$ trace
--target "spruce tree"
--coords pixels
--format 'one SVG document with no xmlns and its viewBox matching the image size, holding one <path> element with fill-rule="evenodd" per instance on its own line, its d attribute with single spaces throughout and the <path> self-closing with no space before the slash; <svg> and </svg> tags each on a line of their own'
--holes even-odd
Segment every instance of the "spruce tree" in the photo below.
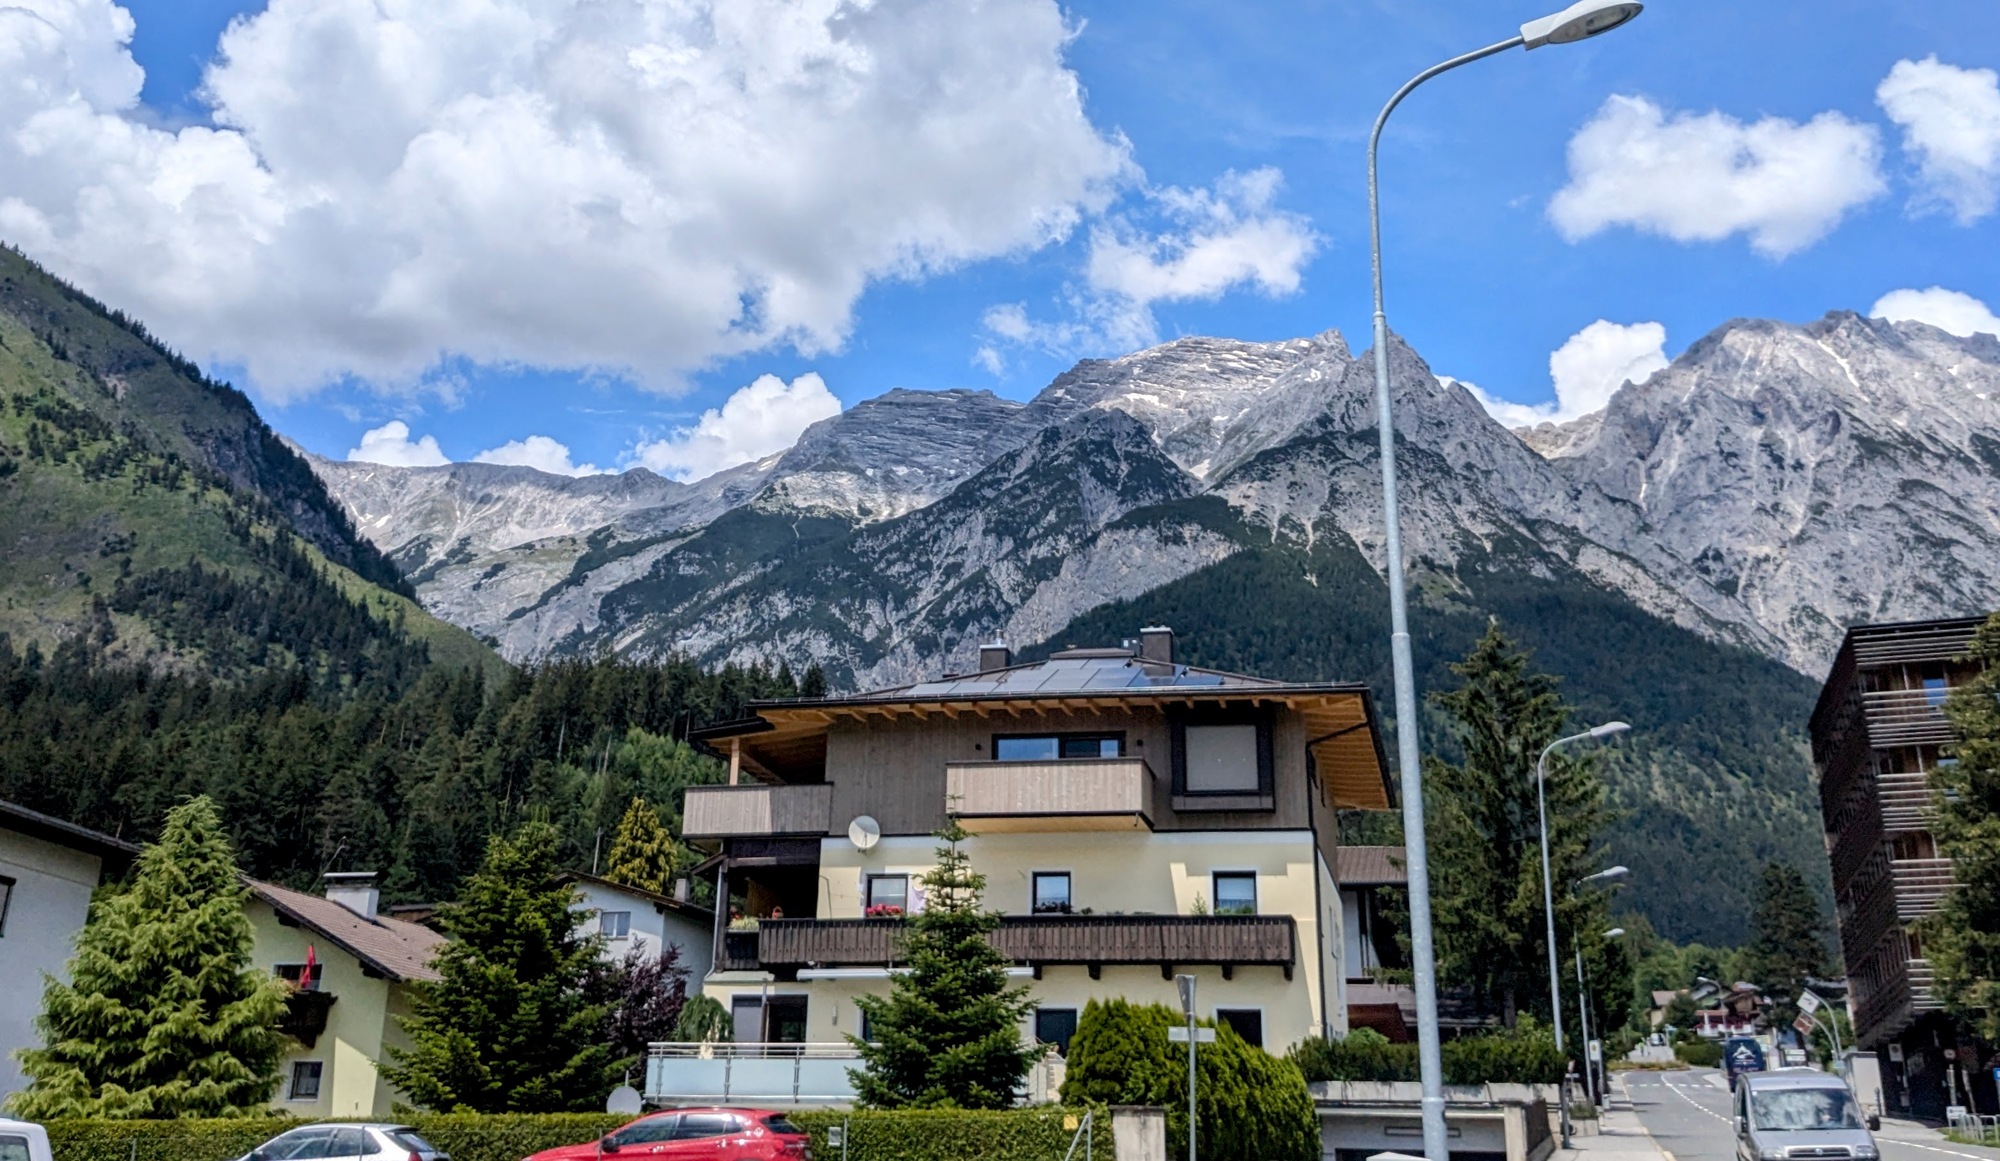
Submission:
<svg viewBox="0 0 2000 1161">
<path fill-rule="evenodd" d="M 169 1119 L 182 1117 L 246 1115 L 266 1104 L 275 1090 L 283 1040 L 275 1027 L 285 1008 L 287 986 L 279 979 L 247 969 L 254 935 L 244 908 L 247 893 L 212 801 L 198 796 L 168 812 L 158 841 L 144 848 L 129 886 L 99 898 L 93 905 L 68 966 L 69 982 L 47 979 L 37 1027 L 45 1043 L 19 1056 L 30 1086 L 9 1099 L 14 1114 L 34 1120 L 77 1117 Z"/>
<path fill-rule="evenodd" d="M 606 878 L 663 896 L 669 890 L 675 865 L 675 846 L 671 835 L 660 819 L 658 812 L 642 798 L 633 798 L 620 820 L 610 849 Z"/>
<path fill-rule="evenodd" d="M 970 836 L 954 818 L 936 836 L 946 844 L 936 849 L 938 865 L 922 879 L 928 891 L 924 910 L 910 920 L 900 949 L 907 968 L 894 974 L 890 996 L 862 996 L 855 1001 L 867 1019 L 871 1041 L 850 1036 L 865 1067 L 849 1071 L 860 1104 L 871 1107 L 998 1109 L 1011 1107 L 1025 1074 L 1047 1049 L 1024 1044 L 1018 1026 L 1032 1006 L 1025 988 L 1008 987 L 1008 962 L 989 942 L 1000 916 L 980 909 L 985 877 L 973 871 L 961 844 Z"/>
<path fill-rule="evenodd" d="M 394 1063 L 380 1067 L 382 1075 L 416 1104 L 432 1110 L 488 1113 L 586 1111 L 600 1108 L 607 1092 L 621 1080 L 622 1065 L 606 1038 L 607 1007 L 592 998 L 606 994 L 599 938 L 580 931 L 573 889 L 559 881 L 559 833 L 549 824 L 530 822 L 510 836 L 493 836 L 480 869 L 463 884 L 460 901 L 441 910 L 440 919 L 450 939 L 435 960 L 442 979 L 415 987 L 409 1017 L 399 1019 L 411 1046 L 389 1050 Z"/>
<path fill-rule="evenodd" d="M 1824 974 L 1828 957 L 1825 939 L 1826 921 L 1819 901 L 1795 865 L 1773 861 L 1763 867 L 1752 922 L 1754 934 L 1751 944 L 1745 949 L 1742 965 L 1749 977 L 1775 1003 L 1769 1016 L 1773 1025 L 1788 1026 L 1797 1016 L 1796 998 L 1811 978 Z"/>
<path fill-rule="evenodd" d="M 1979 677 L 1955 689 L 1944 707 L 1959 740 L 1951 748 L 1952 763 L 1941 763 L 1932 774 L 1932 826 L 1943 855 L 1952 859 L 1955 883 L 1921 927 L 1924 951 L 1935 972 L 1935 990 L 1949 1011 L 1969 1022 L 1985 1041 L 2000 1041 L 2000 614 L 1993 615 L 1975 636 L 1967 658 L 1984 664 Z"/>
</svg>

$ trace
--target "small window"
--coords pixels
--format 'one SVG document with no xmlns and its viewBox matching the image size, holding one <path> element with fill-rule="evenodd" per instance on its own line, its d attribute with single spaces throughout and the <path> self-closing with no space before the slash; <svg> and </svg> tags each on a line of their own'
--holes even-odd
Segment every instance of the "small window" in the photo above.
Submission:
<svg viewBox="0 0 2000 1161">
<path fill-rule="evenodd" d="M 310 978 L 307 978 L 306 965 L 302 963 L 280 964 L 274 965 L 274 973 L 300 990 L 307 991 L 320 991 L 325 964 L 316 962 L 312 966 Z"/>
<path fill-rule="evenodd" d="M 1072 910 L 1071 875 L 1067 872 L 1035 872 L 1032 879 L 1032 911 L 1037 914 L 1067 914 Z"/>
<path fill-rule="evenodd" d="M 628 937 L 630 930 L 631 911 L 604 911 L 599 913 L 599 932 L 605 939 L 622 939 Z"/>
<path fill-rule="evenodd" d="M 679 1129 L 675 1136 L 676 1140 L 704 1139 L 727 1136 L 738 1131 L 740 1120 L 733 1115 L 718 1113 L 692 1113 L 681 1116 Z"/>
<path fill-rule="evenodd" d="M 1066 1055 L 1077 1028 L 1078 1012 L 1072 1008 L 1037 1008 L 1035 1012 L 1034 1029 L 1037 1042 L 1054 1045 L 1059 1053 Z"/>
<path fill-rule="evenodd" d="M 1248 1044 L 1259 1048 L 1263 1047 L 1263 1015 L 1260 1009 L 1232 1009 L 1216 1008 L 1215 1017 L 1218 1022 L 1226 1025 Z"/>
<path fill-rule="evenodd" d="M 872 875 L 867 878 L 864 916 L 872 917 L 892 917 L 906 914 L 908 910 L 909 876 L 898 874 L 894 875 Z"/>
<path fill-rule="evenodd" d="M 1258 913 L 1256 873 L 1252 872 L 1214 872 L 1213 877 L 1214 913 L 1218 915 L 1253 915 Z"/>
<path fill-rule="evenodd" d="M 31 1161 L 26 1137 L 11 1135 L 0 1135 L 0 1161 Z"/>
<path fill-rule="evenodd" d="M 1218 725 L 1188 726 L 1185 731 L 1185 784 L 1187 793 L 1257 793 L 1261 787 L 1258 748 L 1258 727 L 1254 724 Z"/>
<path fill-rule="evenodd" d="M 293 1064 L 287 1098 L 293 1101 L 315 1101 L 319 1099 L 324 1062 L 314 1061 L 298 1061 Z"/>
</svg>

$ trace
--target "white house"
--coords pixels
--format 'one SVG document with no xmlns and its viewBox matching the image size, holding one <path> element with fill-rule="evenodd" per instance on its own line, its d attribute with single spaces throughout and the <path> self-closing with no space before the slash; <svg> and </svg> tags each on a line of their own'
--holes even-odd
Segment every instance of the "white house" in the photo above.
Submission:
<svg viewBox="0 0 2000 1161">
<path fill-rule="evenodd" d="M 32 1024 L 39 1011 L 45 975 L 63 978 L 76 936 L 84 925 L 92 892 L 103 880 L 121 875 L 139 852 L 134 844 L 0 800 L 0 995 L 7 999 L 0 1003 L 0 1100 L 27 1085 L 13 1052 L 41 1044 Z"/>
<path fill-rule="evenodd" d="M 655 893 L 580 872 L 570 872 L 563 877 L 576 888 L 579 898 L 574 909 L 594 915 L 594 930 L 605 937 L 605 959 L 622 960 L 640 939 L 648 956 L 658 958 L 669 945 L 681 948 L 679 963 L 689 970 L 688 995 L 697 994 L 714 961 L 715 911 L 689 901 Z"/>
</svg>

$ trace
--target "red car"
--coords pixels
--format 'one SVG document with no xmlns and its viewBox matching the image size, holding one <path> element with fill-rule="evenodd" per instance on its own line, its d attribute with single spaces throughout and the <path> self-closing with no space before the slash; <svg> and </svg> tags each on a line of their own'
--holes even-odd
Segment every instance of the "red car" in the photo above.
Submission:
<svg viewBox="0 0 2000 1161">
<path fill-rule="evenodd" d="M 697 1108 L 658 1112 L 637 1119 L 596 1141 L 550 1149 L 535 1154 L 524 1161 L 623 1161 L 674 1161 L 697 1158 L 719 1161 L 810 1161 L 809 1137 L 776 1111 L 734 1108 Z"/>
</svg>

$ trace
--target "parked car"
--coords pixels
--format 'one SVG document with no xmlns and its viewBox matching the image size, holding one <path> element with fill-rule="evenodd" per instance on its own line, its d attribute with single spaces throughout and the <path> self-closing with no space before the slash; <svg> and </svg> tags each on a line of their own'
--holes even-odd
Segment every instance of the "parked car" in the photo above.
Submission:
<svg viewBox="0 0 2000 1161">
<path fill-rule="evenodd" d="M 1744 1036 L 1728 1039 L 1723 1045 L 1722 1062 L 1732 1092 L 1737 1086 L 1739 1076 L 1746 1073 L 1761 1072 L 1766 1069 L 1766 1058 L 1762 1045 L 1755 1040 Z"/>
<path fill-rule="evenodd" d="M 597 1161 L 609 1157 L 640 1159 L 714 1158 L 724 1161 L 810 1161 L 809 1137 L 778 1111 L 737 1108 L 696 1108 L 665 1111 L 638 1118 L 598 1140 L 536 1152 L 524 1161 Z"/>
<path fill-rule="evenodd" d="M 243 1156 L 237 1161 L 449 1161 L 448 1155 L 431 1144 L 410 1127 L 389 1123 L 323 1123 L 296 1128 L 276 1136 Z"/>
<path fill-rule="evenodd" d="M 1788 1070 L 1743 1076 L 1735 1089 L 1733 1116 L 1739 1161 L 1777 1161 L 1797 1157 L 1850 1159 L 1854 1161 L 1874 1161 L 1881 1156 L 1871 1131 L 1879 1129 L 1879 1117 L 1861 1118 L 1858 1104 L 1844 1079 L 1812 1070 Z"/>
<path fill-rule="evenodd" d="M 39 1124 L 0 1118 L 0 1161 L 52 1161 L 51 1149 L 46 1130 Z"/>
</svg>

